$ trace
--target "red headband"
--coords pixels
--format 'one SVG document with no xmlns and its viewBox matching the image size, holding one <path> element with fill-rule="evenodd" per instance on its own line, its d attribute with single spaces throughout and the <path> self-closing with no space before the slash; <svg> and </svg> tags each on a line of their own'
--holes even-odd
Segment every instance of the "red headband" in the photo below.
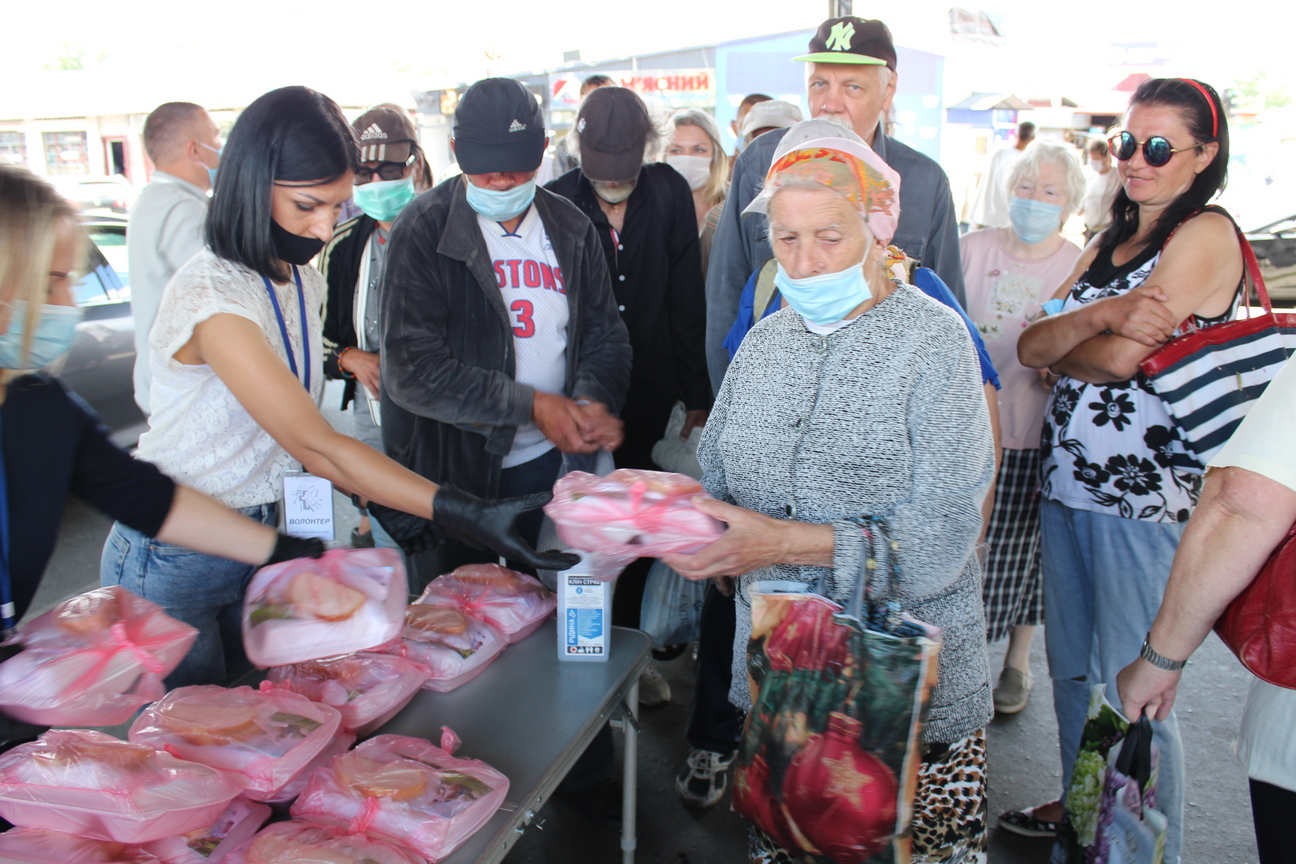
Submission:
<svg viewBox="0 0 1296 864">
<path fill-rule="evenodd" d="M 1218 138 L 1218 133 L 1219 129 L 1217 112 L 1214 100 L 1204 86 L 1195 80 L 1181 78 L 1180 80 L 1190 85 L 1199 91 L 1207 101 L 1212 115 L 1212 139 Z"/>
</svg>

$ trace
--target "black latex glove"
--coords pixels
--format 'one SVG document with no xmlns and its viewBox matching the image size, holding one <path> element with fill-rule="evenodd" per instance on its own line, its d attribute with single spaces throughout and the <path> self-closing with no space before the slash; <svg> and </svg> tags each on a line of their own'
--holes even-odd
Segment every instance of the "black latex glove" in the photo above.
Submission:
<svg viewBox="0 0 1296 864">
<path fill-rule="evenodd" d="M 299 558 L 320 558 L 326 550 L 324 542 L 317 538 L 301 538 L 279 533 L 277 537 L 277 541 L 271 555 L 262 566 L 267 566 Z"/>
<path fill-rule="evenodd" d="M 539 552 L 526 543 L 517 532 L 514 523 L 518 515 L 542 506 L 553 498 L 548 491 L 517 498 L 486 500 L 449 486 L 439 487 L 433 503 L 433 522 L 448 536 L 477 547 L 484 546 L 510 560 L 520 561 L 535 569 L 566 570 L 580 561 L 579 556 L 555 551 Z"/>
<path fill-rule="evenodd" d="M 369 513 L 398 545 L 405 554 L 414 555 L 439 545 L 445 537 L 436 526 L 429 520 L 381 505 L 371 501 L 365 505 Z M 357 496 L 352 499 L 358 502 Z"/>
</svg>

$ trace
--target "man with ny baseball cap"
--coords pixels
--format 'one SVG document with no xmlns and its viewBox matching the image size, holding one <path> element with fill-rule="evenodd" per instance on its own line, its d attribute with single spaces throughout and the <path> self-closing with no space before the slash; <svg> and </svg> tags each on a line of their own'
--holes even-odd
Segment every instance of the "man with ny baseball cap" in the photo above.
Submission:
<svg viewBox="0 0 1296 864">
<path fill-rule="evenodd" d="M 547 143 L 543 119 L 534 95 L 516 80 L 490 77 L 471 85 L 458 104 L 451 143 L 463 174 L 451 177 L 403 208 L 392 229 L 380 296 L 382 433 L 385 449 L 393 458 L 429 479 L 493 497 L 512 497 L 551 490 L 566 454 L 591 454 L 601 448 L 614 449 L 621 441 L 620 409 L 629 382 L 630 346 L 613 297 L 599 241 L 588 219 L 564 199 L 536 187 L 535 176 Z M 494 553 L 450 541 L 413 561 L 417 576 L 413 586 L 463 564 L 498 560 Z M 538 509 L 529 523 L 520 518 L 518 528 L 535 543 L 542 517 Z"/>
<path fill-rule="evenodd" d="M 956 219 L 947 176 L 935 161 L 885 134 L 881 125 L 895 95 L 897 78 L 897 53 L 888 27 L 881 21 L 849 16 L 824 20 L 810 40 L 807 53 L 790 59 L 808 63 L 807 92 L 810 117 L 828 119 L 852 130 L 901 176 L 901 217 L 893 242 L 911 258 L 936 272 L 962 303 L 964 294 Z M 739 297 L 748 277 L 773 256 L 765 233 L 766 219 L 760 215 L 740 215 L 759 192 L 784 129 L 777 129 L 755 138 L 736 159 L 729 192 L 712 247 L 707 277 L 707 355 L 712 386 L 718 390 L 729 361 L 722 341 L 736 317 Z"/>
</svg>

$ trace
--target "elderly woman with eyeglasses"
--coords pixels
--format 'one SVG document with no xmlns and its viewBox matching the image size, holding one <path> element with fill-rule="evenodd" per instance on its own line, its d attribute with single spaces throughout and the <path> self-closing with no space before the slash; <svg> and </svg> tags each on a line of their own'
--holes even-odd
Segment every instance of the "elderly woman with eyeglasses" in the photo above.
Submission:
<svg viewBox="0 0 1296 864">
<path fill-rule="evenodd" d="M 832 138 L 806 142 L 776 161 L 767 175 L 765 190 L 748 208 L 767 213 L 780 291 L 789 305 L 752 328 L 729 368 L 698 450 L 706 488 L 718 501 L 700 500 L 696 506 L 728 524 L 726 534 L 695 554 L 669 556 L 666 563 L 689 578 L 741 577 L 731 702 L 751 710 L 744 659 L 752 622 L 747 587 L 763 579 L 825 584 L 827 595 L 839 602 L 849 599 L 868 545 L 855 518 L 883 517 L 899 547 L 899 593 L 908 612 L 943 629 L 938 675 L 920 745 L 922 759 L 914 808 L 913 861 L 984 861 L 985 726 L 992 713 L 978 565 L 973 551 L 981 526 L 981 505 L 994 473 L 992 437 L 976 354 L 964 323 L 956 313 L 889 275 L 883 260 L 899 214 L 899 176 L 864 143 Z M 790 853 L 753 824 L 749 832 L 753 862 L 791 862 Z"/>
<path fill-rule="evenodd" d="M 1064 790 L 1069 783 L 1093 685 L 1105 684 L 1114 705 L 1117 672 L 1140 650 L 1160 603 L 1177 546 L 1200 490 L 1200 469 L 1184 468 L 1182 437 L 1167 410 L 1139 370 L 1139 363 L 1169 339 L 1188 318 L 1200 327 L 1232 318 L 1240 296 L 1243 265 L 1234 225 L 1224 212 L 1201 212 L 1225 183 L 1229 141 L 1225 112 L 1213 88 L 1191 79 L 1150 79 L 1134 92 L 1121 129 L 1109 139 L 1123 185 L 1113 203 L 1111 224 L 1088 244 L 1073 272 L 1045 306 L 1047 315 L 1022 332 L 1017 351 L 1023 365 L 1058 374 L 1046 411 L 1041 444 L 1041 560 L 1045 592 L 1045 630 L 1062 754 Z M 1183 754 L 1174 715 L 1153 724 L 1161 751 L 1157 803 L 1170 819 L 1165 854 L 1167 864 L 1178 862 L 1182 834 Z M 1010 830 L 1048 837 L 1061 815 L 1062 805 L 1056 803 L 1003 815 L 1000 823 Z"/>
</svg>

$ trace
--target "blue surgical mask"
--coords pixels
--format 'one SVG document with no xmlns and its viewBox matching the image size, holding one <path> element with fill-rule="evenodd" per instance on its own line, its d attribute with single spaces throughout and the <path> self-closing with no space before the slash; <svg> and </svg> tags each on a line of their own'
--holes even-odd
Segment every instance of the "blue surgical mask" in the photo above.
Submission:
<svg viewBox="0 0 1296 864">
<path fill-rule="evenodd" d="M 514 218 L 525 212 L 534 199 L 536 188 L 534 177 L 510 189 L 501 191 L 484 188 L 475 185 L 465 177 L 467 200 L 471 208 L 481 216 L 491 221 L 504 222 Z"/>
<path fill-rule="evenodd" d="M 1059 205 L 1013 196 L 1009 202 L 1008 214 L 1014 231 L 1024 243 L 1033 244 L 1041 242 L 1060 229 L 1063 208 Z"/>
<path fill-rule="evenodd" d="M 7 332 L 0 336 L 0 368 L 14 370 L 47 368 L 70 350 L 75 339 L 75 327 L 83 318 L 83 310 L 78 307 L 46 304 L 42 306 L 40 315 L 27 352 L 23 351 L 26 303 L 20 301 L 13 304 L 12 315 Z"/>
<path fill-rule="evenodd" d="M 872 296 L 861 262 L 839 272 L 822 274 L 802 279 L 794 279 L 787 274 L 782 265 L 778 265 L 775 277 L 775 285 L 791 307 L 806 320 L 821 326 L 832 325 L 842 320 L 854 309 Z"/>
<path fill-rule="evenodd" d="M 392 222 L 409 202 L 413 200 L 416 194 L 413 175 L 390 181 L 374 181 L 354 187 L 353 196 L 354 203 L 367 215 L 379 222 Z"/>
<path fill-rule="evenodd" d="M 218 167 L 214 168 L 205 166 L 208 173 L 210 186 L 214 189 L 216 178 L 219 168 L 219 160 L 223 154 L 223 147 L 219 148 L 215 148 L 202 142 L 197 142 L 203 147 L 215 153 L 218 158 Z"/>
</svg>

